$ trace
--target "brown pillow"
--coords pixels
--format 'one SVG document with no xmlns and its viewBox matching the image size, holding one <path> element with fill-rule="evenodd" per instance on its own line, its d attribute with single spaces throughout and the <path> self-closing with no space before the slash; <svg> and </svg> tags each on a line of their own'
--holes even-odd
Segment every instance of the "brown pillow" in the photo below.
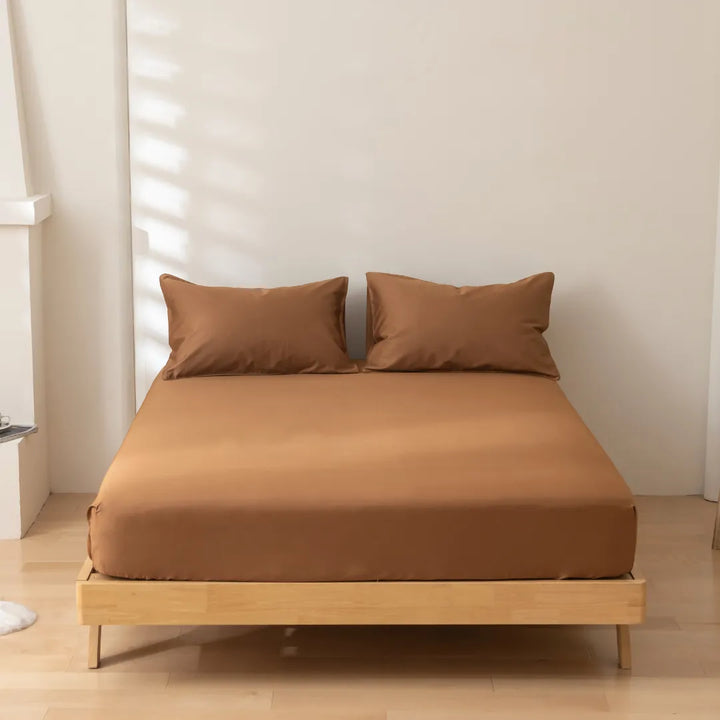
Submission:
<svg viewBox="0 0 720 720">
<path fill-rule="evenodd" d="M 473 287 L 460 287 L 438 284 L 404 276 L 380 273 L 367 273 L 369 339 L 366 370 L 420 371 L 437 370 L 488 370 L 533 373 L 558 378 L 559 374 L 542 333 L 547 329 L 554 275 L 548 271 L 513 283 Z"/>
<path fill-rule="evenodd" d="M 206 375 L 322 373 L 357 373 L 357 366 L 347 356 L 345 332 L 345 300 L 349 278 L 343 277 L 299 286 L 262 289 L 200 286 L 168 274 L 162 274 L 160 283 L 168 311 L 170 357 L 163 371 L 163 379 L 170 379 Z"/>
</svg>

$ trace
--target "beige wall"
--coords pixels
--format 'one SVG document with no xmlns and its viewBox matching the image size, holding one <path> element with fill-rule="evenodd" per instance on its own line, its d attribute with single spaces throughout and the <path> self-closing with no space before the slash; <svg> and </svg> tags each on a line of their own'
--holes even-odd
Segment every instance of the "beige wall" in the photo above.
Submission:
<svg viewBox="0 0 720 720">
<path fill-rule="evenodd" d="M 345 273 L 351 274 L 350 331 L 354 350 L 362 348 L 363 270 L 399 271 L 454 284 L 500 281 L 551 268 L 559 275 L 550 338 L 569 396 L 637 492 L 698 493 L 702 483 L 720 129 L 720 4 L 711 0 L 500 1 L 215 0 L 207 2 L 144 0 L 130 3 L 135 215 L 136 233 L 137 380 L 141 393 L 165 352 L 163 314 L 154 279 L 164 269 L 202 281 L 273 285 Z M 95 489 L 132 416 L 132 381 L 121 3 L 108 0 L 16 0 L 15 5 L 36 190 L 53 192 L 56 210 L 45 231 L 45 295 L 50 463 L 54 490 Z"/>
<path fill-rule="evenodd" d="M 25 107 L 34 191 L 52 193 L 55 211 L 43 227 L 43 272 L 48 458 L 52 491 L 95 491 L 129 423 L 133 410 L 128 196 L 124 16 L 124 3 L 108 0 L 15 0 L 12 5 Z"/>
</svg>

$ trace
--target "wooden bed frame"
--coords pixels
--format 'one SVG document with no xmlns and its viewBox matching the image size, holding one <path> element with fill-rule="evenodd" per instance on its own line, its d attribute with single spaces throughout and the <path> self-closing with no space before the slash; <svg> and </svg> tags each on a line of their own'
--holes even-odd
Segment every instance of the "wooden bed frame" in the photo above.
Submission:
<svg viewBox="0 0 720 720">
<path fill-rule="evenodd" d="M 100 665 L 101 629 L 103 625 L 478 625 L 616 625 L 619 667 L 631 667 L 630 626 L 645 620 L 645 580 L 634 573 L 617 579 L 570 580 L 321 582 L 299 583 L 156 581 L 116 579 L 96 572 L 88 558 L 83 565 L 77 581 L 77 601 L 80 624 L 89 626 L 88 668 L 94 669 Z"/>
</svg>

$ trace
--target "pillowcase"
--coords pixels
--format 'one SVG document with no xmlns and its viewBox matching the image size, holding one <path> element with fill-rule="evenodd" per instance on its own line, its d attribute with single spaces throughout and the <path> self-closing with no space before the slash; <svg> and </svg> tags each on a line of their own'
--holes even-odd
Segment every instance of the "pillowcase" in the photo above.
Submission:
<svg viewBox="0 0 720 720">
<path fill-rule="evenodd" d="M 543 335 L 549 324 L 549 311 L 554 278 L 552 273 L 541 273 L 513 283 L 473 287 L 458 287 L 429 282 L 405 276 L 371 272 L 367 274 L 368 324 L 369 336 L 366 369 L 387 371 L 480 370 L 533 373 L 558 379 L 559 374 Z"/>
<path fill-rule="evenodd" d="M 168 313 L 170 356 L 162 374 L 164 379 L 211 375 L 321 373 L 351 373 L 359 370 L 347 355 L 345 331 L 345 306 L 348 278 L 344 277 L 297 286 L 267 289 L 200 286 L 168 274 L 162 274 L 160 282 Z"/>
</svg>

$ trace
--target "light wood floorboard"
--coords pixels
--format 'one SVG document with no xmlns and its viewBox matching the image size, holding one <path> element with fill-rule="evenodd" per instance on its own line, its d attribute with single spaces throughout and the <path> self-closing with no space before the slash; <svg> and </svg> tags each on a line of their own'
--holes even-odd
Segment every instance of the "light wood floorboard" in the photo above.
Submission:
<svg viewBox="0 0 720 720">
<path fill-rule="evenodd" d="M 103 668 L 87 671 L 87 629 L 76 624 L 74 582 L 85 554 L 85 511 L 90 495 L 53 495 L 24 541 L 0 541 L 0 598 L 26 603 L 40 614 L 37 624 L 28 630 L 0 638 L 0 719 L 5 720 L 107 720 L 247 718 L 253 720 L 305 719 L 368 720 L 445 720 L 543 718 L 662 720 L 716 720 L 720 715 L 720 552 L 710 550 L 716 507 L 700 498 L 638 498 L 640 523 L 638 563 L 648 581 L 648 621 L 632 630 L 633 672 L 617 670 L 614 627 L 311 627 L 292 629 L 261 627 L 106 627 L 103 632 Z"/>
</svg>

